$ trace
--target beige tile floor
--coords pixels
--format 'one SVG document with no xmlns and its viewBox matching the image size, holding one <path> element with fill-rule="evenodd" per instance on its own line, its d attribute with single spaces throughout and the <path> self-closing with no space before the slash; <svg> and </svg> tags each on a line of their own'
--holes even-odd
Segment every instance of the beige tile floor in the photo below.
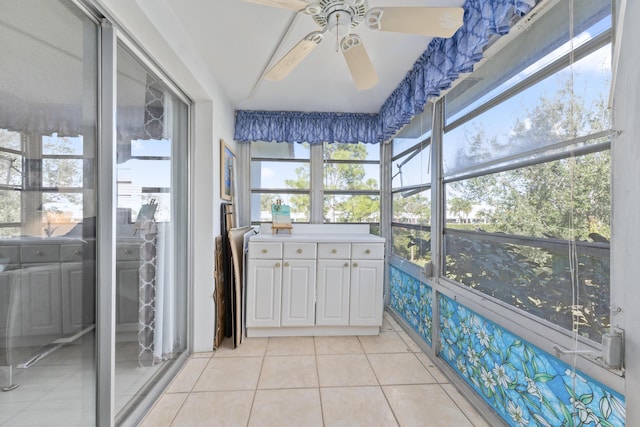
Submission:
<svg viewBox="0 0 640 427">
<path fill-rule="evenodd" d="M 487 423 L 390 316 L 386 312 L 380 336 L 333 337 L 247 338 L 235 351 L 227 339 L 216 352 L 194 354 L 139 425 L 145 427 L 178 426 L 258 426 L 262 427 L 307 426 L 407 426 L 488 427 Z"/>
</svg>

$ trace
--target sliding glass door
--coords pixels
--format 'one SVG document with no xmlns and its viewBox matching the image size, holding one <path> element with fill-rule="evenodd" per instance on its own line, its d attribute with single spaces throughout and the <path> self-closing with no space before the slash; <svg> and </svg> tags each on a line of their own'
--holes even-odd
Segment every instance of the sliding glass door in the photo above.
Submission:
<svg viewBox="0 0 640 427">
<path fill-rule="evenodd" d="M 0 191 L 0 388 L 0 425 L 93 425 L 95 421 L 96 379 L 95 367 L 96 221 L 96 160 L 98 109 L 98 24 L 69 1 L 26 1 L 0 0 Z"/>
<path fill-rule="evenodd" d="M 186 223 L 186 162 L 188 106 L 147 66 L 121 44 L 117 50 L 117 74 L 116 79 L 117 97 L 116 120 L 117 147 L 116 190 L 116 299 L 115 303 L 116 349 L 115 379 L 116 411 L 133 406 L 138 399 L 144 396 L 145 388 L 180 354 L 186 350 Z"/>
<path fill-rule="evenodd" d="M 88 426 L 124 420 L 187 349 L 187 187 L 188 106 L 181 94 L 142 56 L 119 42 L 112 57 L 104 46 L 115 39 L 108 23 L 101 27 L 99 12 L 82 9 L 75 0 L 0 0 L 0 255 L 0 425 L 69 425 Z M 110 119 L 115 114 L 114 138 L 109 137 Z M 104 232 L 113 221 L 115 232 Z M 115 65 L 115 75 L 104 72 Z M 111 163 L 109 152 L 117 153 Z"/>
</svg>

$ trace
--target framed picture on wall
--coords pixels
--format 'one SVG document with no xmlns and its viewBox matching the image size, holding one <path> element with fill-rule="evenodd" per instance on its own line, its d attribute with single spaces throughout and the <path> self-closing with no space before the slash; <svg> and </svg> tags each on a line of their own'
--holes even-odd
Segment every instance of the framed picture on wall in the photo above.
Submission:
<svg viewBox="0 0 640 427">
<path fill-rule="evenodd" d="M 221 138 L 220 142 L 221 152 L 221 199 L 226 200 L 232 200 L 234 185 L 235 154 L 227 144 Z"/>
</svg>

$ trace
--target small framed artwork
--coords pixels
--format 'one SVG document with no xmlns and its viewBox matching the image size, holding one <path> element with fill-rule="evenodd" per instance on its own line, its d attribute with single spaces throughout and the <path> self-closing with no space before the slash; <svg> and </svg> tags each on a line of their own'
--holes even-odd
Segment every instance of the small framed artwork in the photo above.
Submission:
<svg viewBox="0 0 640 427">
<path fill-rule="evenodd" d="M 235 154 L 231 148 L 222 139 L 220 140 L 221 154 L 221 199 L 226 200 L 232 200 L 234 185 Z"/>
</svg>

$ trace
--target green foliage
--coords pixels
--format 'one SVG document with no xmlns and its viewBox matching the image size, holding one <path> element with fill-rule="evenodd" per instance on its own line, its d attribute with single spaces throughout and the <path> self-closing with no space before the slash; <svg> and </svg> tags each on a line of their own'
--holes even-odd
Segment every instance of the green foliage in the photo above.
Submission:
<svg viewBox="0 0 640 427">
<path fill-rule="evenodd" d="M 426 231 L 403 228 L 396 226 L 393 229 L 393 253 L 418 265 L 423 266 L 431 260 L 430 241 L 430 232 Z"/>
<path fill-rule="evenodd" d="M 379 191 L 378 182 L 374 179 L 365 179 L 366 173 L 364 166 L 356 163 L 342 163 L 333 161 L 342 161 L 365 160 L 367 156 L 367 148 L 361 144 L 326 144 L 324 148 L 323 183 L 324 190 L 348 191 L 353 190 L 368 190 Z M 323 210 L 325 220 L 331 222 L 380 222 L 380 196 L 332 194 L 325 195 Z M 288 188 L 307 189 L 310 178 L 309 165 L 305 164 L 295 170 L 295 178 L 284 180 Z M 288 199 L 293 210 L 309 212 L 310 198 L 305 195 L 293 195 Z"/>
<path fill-rule="evenodd" d="M 478 235 L 450 233 L 446 235 L 446 276 L 450 278 L 570 330 L 576 329 L 583 335 L 598 341 L 609 324 L 610 163 L 610 152 L 606 150 L 576 157 L 571 157 L 446 184 L 446 194 L 451 197 L 448 203 L 449 213 L 463 220 L 465 209 L 476 205 L 483 223 L 474 226 Z M 458 168 L 490 160 L 495 149 L 502 153 L 520 153 L 538 147 L 572 139 L 606 129 L 608 122 L 603 100 L 599 99 L 590 105 L 572 94 L 568 80 L 552 95 L 545 95 L 515 123 L 509 135 L 504 141 L 487 137 L 481 126 L 476 124 L 467 134 L 468 144 L 457 156 Z M 482 232 L 503 233 L 510 236 L 526 236 L 552 240 L 555 245 L 545 245 L 544 240 L 529 240 L 519 244 L 496 241 L 495 237 L 484 237 Z M 570 242 L 577 242 L 575 258 L 570 257 Z M 448 225 L 448 229 L 473 228 L 465 225 Z M 567 240 L 566 248 L 557 247 L 558 240 Z M 573 295 L 580 295 L 580 301 L 573 302 Z"/>
</svg>

